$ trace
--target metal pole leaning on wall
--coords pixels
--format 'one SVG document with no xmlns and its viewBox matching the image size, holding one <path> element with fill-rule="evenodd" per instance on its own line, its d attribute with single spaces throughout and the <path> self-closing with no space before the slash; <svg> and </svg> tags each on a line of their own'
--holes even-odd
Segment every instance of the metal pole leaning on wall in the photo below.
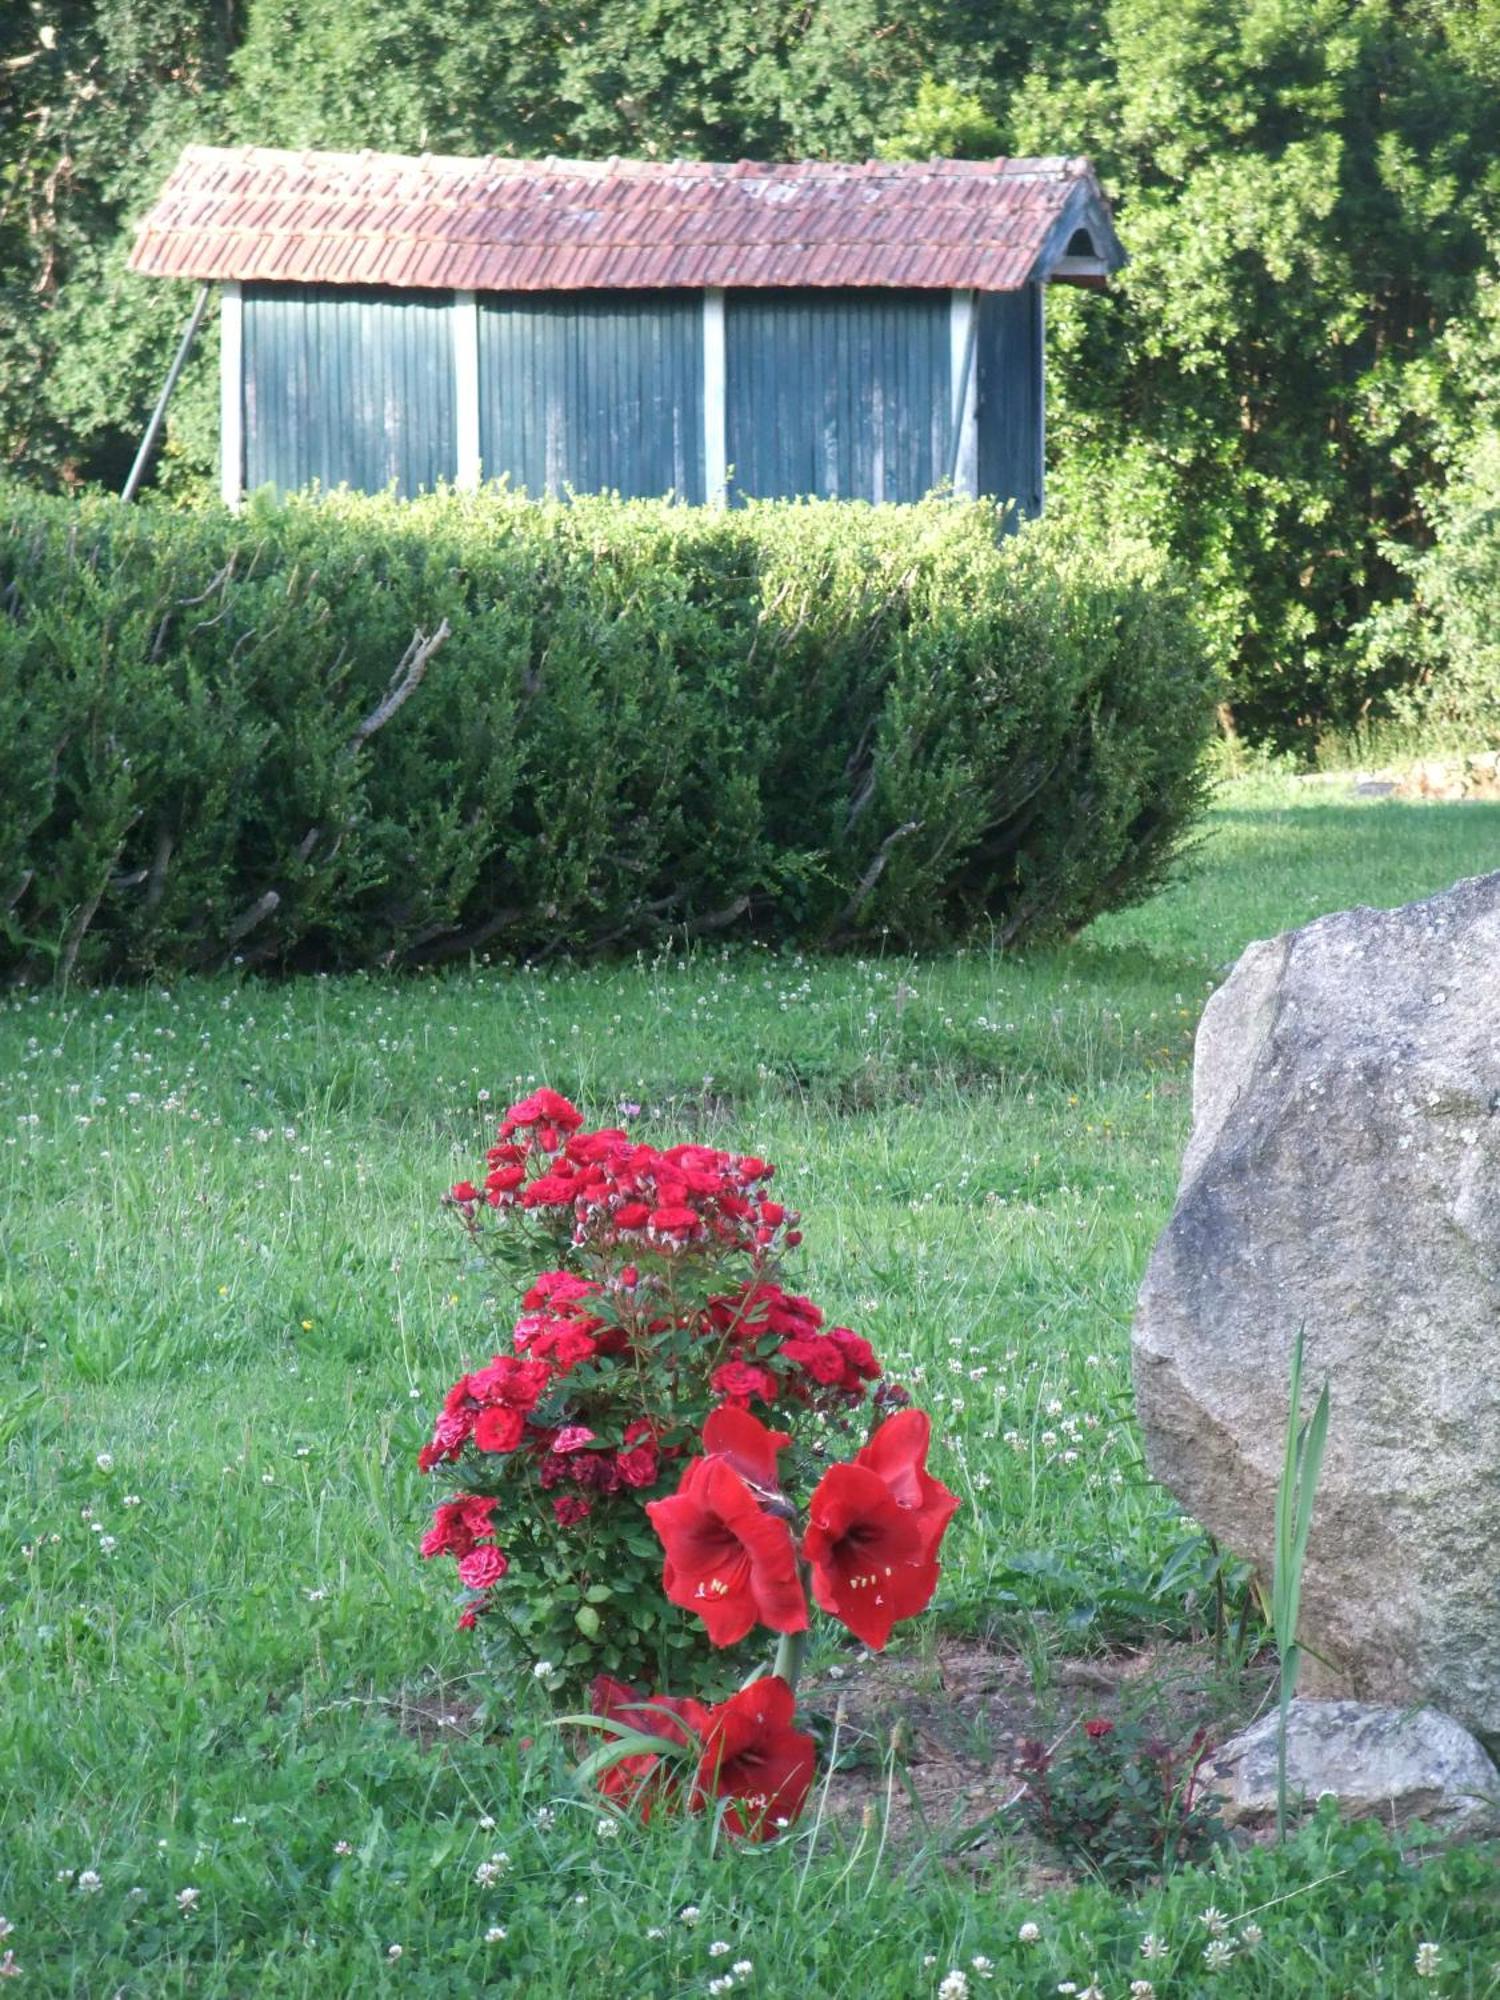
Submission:
<svg viewBox="0 0 1500 2000">
<path fill-rule="evenodd" d="M 131 501 L 142 482 L 165 417 L 167 406 L 207 310 L 211 287 L 208 282 L 202 282 L 191 315 L 180 341 L 121 495 L 123 503 Z"/>
</svg>

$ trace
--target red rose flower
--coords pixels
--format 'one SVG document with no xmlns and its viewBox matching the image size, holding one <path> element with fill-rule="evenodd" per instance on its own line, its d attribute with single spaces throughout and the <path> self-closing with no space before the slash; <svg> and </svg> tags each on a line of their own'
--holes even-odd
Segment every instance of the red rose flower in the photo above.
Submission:
<svg viewBox="0 0 1500 2000">
<path fill-rule="evenodd" d="M 825 1386 L 841 1385 L 846 1374 L 846 1362 L 838 1346 L 829 1336 L 820 1335 L 812 1337 L 795 1338 L 784 1341 L 778 1351 L 781 1357 L 799 1367 Z"/>
<path fill-rule="evenodd" d="M 509 1140 L 516 1131 L 530 1130 L 541 1150 L 550 1153 L 557 1149 L 559 1136 L 574 1133 L 582 1124 L 582 1114 L 565 1098 L 551 1089 L 541 1088 L 527 1098 L 511 1106 L 505 1115 L 499 1130 L 501 1141 Z"/>
<path fill-rule="evenodd" d="M 778 1633 L 807 1630 L 807 1609 L 788 1523 L 765 1512 L 750 1487 L 723 1457 L 709 1457 L 689 1462 L 676 1495 L 647 1504 L 646 1511 L 665 1549 L 663 1587 L 670 1601 L 701 1616 L 713 1645 L 734 1645 L 759 1622 Z M 714 1415 L 744 1415 L 725 1411 Z"/>
<path fill-rule="evenodd" d="M 700 1224 L 700 1218 L 693 1209 L 684 1204 L 668 1204 L 653 1210 L 649 1218 L 650 1226 L 658 1235 L 685 1238 L 693 1234 Z"/>
<path fill-rule="evenodd" d="M 741 1361 L 731 1361 L 721 1365 L 711 1376 L 711 1387 L 735 1407 L 746 1408 L 753 1398 L 771 1404 L 777 1395 L 777 1380 L 767 1369 Z"/>
<path fill-rule="evenodd" d="M 485 1589 L 503 1579 L 509 1567 L 508 1558 L 493 1544 L 485 1544 L 475 1548 L 458 1563 L 458 1575 L 465 1586 L 472 1589 Z"/>
<path fill-rule="evenodd" d="M 491 1497 L 467 1496 L 460 1500 L 442 1504 L 436 1508 L 432 1527 L 421 1543 L 421 1554 L 428 1558 L 442 1554 L 450 1554 L 461 1558 L 470 1553 L 479 1538 L 492 1532 L 492 1514 L 497 1502 Z"/>
<path fill-rule="evenodd" d="M 579 1495 L 564 1495 L 553 1501 L 553 1512 L 558 1525 L 565 1527 L 576 1525 L 591 1514 L 591 1504 Z"/>
<path fill-rule="evenodd" d="M 480 1192 L 471 1182 L 461 1181 L 450 1188 L 450 1198 L 453 1202 L 463 1205 L 472 1205 L 480 1200 Z"/>
<path fill-rule="evenodd" d="M 654 1445 L 642 1444 L 618 1453 L 615 1460 L 616 1469 L 622 1482 L 627 1486 L 638 1489 L 652 1485 L 658 1476 L 659 1460 Z"/>
<path fill-rule="evenodd" d="M 507 1453 L 515 1451 L 522 1441 L 525 1430 L 525 1419 L 521 1412 L 506 1405 L 498 1404 L 483 1408 L 476 1418 L 472 1434 L 475 1447 L 482 1452 Z"/>
<path fill-rule="evenodd" d="M 1113 1731 L 1115 1726 L 1112 1721 L 1096 1717 L 1084 1722 L 1084 1734 L 1092 1740 L 1098 1741 L 1108 1737 Z"/>
<path fill-rule="evenodd" d="M 786 1681 L 778 1677 L 761 1677 L 709 1712 L 702 1734 L 702 1750 L 690 1803 L 697 1809 L 717 1798 L 733 1802 L 724 1819 L 728 1832 L 759 1840 L 773 1838 L 796 1820 L 803 1807 L 814 1775 L 815 1749 L 813 1738 L 792 1727 L 796 1702 Z"/>
</svg>

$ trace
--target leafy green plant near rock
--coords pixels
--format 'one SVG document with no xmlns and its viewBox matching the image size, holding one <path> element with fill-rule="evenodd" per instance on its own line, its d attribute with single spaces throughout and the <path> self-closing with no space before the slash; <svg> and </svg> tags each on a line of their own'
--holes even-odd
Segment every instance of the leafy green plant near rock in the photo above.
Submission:
<svg viewBox="0 0 1500 2000">
<path fill-rule="evenodd" d="M 0 730 L 9 758 L 0 825 L 0 972 L 30 983 L 227 966 L 402 966 L 485 952 L 514 958 L 616 950 L 672 936 L 751 935 L 833 945 L 876 939 L 930 946 L 977 929 L 1002 943 L 1069 931 L 1157 885 L 1199 812 L 1213 685 L 1183 593 L 1149 550 L 1045 526 L 1002 540 L 991 507 L 760 506 L 725 514 L 605 500 L 541 507 L 501 493 L 407 504 L 345 497 L 196 515 L 11 495 L 0 532 Z"/>
</svg>

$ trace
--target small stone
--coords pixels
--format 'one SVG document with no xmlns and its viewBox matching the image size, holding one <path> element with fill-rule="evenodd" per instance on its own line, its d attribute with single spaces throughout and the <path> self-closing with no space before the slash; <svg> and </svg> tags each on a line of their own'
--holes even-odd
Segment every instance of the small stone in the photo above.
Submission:
<svg viewBox="0 0 1500 2000">
<path fill-rule="evenodd" d="M 1500 1827 L 1500 1771 L 1477 1741 L 1456 1722 L 1435 1710 L 1298 1698 L 1290 1706 L 1287 1743 L 1288 1801 L 1309 1806 L 1325 1795 L 1335 1796 L 1345 1816 L 1423 1821 L 1446 1833 L 1481 1833 Z M 1277 1717 L 1272 1713 L 1219 1748 L 1204 1768 L 1205 1787 L 1218 1797 L 1225 1824 L 1257 1832 L 1274 1824 L 1277 1798 Z"/>
</svg>

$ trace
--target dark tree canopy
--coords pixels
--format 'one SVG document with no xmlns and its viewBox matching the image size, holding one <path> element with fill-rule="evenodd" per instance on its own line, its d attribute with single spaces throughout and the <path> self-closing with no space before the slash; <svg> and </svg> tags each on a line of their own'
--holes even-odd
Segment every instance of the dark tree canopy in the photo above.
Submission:
<svg viewBox="0 0 1500 2000">
<path fill-rule="evenodd" d="M 1170 545 L 1197 578 L 1242 725 L 1278 741 L 1357 720 L 1411 669 L 1399 646 L 1368 647 L 1367 620 L 1408 595 L 1412 558 L 1432 541 L 1449 461 L 1476 430 L 1491 370 L 1481 285 L 1500 237 L 1500 0 L 1020 0 L 1001 9 L 977 0 L 720 0 L 173 0 L 24 0 L 0 19 L 0 465 L 50 485 L 121 478 L 187 308 L 187 289 L 131 279 L 122 268 L 132 226 L 185 141 L 530 154 L 762 157 L 1089 152 L 1111 190 L 1131 263 L 1108 297 L 1053 297 L 1050 336 L 1052 493 L 1064 503 L 1134 520 Z M 215 445 L 211 339 L 180 391 L 157 481 L 187 498 L 209 487 Z"/>
</svg>

